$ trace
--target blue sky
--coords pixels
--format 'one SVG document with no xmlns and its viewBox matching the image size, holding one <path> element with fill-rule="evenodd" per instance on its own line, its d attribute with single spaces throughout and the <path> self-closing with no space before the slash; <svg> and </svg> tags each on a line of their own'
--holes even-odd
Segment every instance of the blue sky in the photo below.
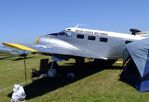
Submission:
<svg viewBox="0 0 149 102">
<path fill-rule="evenodd" d="M 148 3 L 149 5 L 149 0 L 0 0 L 0 42 L 9 42 L 28 43 L 32 43 L 37 36 L 43 35 L 48 33 L 60 31 L 67 27 L 71 27 L 76 25 L 77 24 L 84 24 L 86 28 L 92 28 L 102 30 L 129 33 L 129 29 L 132 28 L 138 28 L 144 31 L 145 31 L 149 30 L 149 8 Z"/>
</svg>

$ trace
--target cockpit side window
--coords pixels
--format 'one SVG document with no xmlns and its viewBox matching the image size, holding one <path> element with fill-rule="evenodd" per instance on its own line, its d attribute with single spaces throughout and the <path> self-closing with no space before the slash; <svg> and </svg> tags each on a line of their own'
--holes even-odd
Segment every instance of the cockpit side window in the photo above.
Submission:
<svg viewBox="0 0 149 102">
<path fill-rule="evenodd" d="M 58 35 L 65 35 L 65 32 L 59 32 Z"/>
</svg>

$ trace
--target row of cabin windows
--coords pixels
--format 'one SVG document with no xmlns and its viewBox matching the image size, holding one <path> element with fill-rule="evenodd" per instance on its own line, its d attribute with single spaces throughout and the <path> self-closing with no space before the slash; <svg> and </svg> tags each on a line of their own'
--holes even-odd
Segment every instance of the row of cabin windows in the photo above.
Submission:
<svg viewBox="0 0 149 102">
<path fill-rule="evenodd" d="M 108 38 L 102 37 L 100 37 L 99 41 L 102 42 L 108 42 Z M 94 36 L 88 36 L 88 40 L 95 40 L 97 38 Z M 82 39 L 84 39 L 84 35 L 79 34 L 78 33 L 77 38 Z M 131 43 L 133 41 L 125 41 L 125 44 Z"/>
<path fill-rule="evenodd" d="M 108 42 L 108 38 L 102 37 L 98 40 L 101 42 Z M 88 40 L 95 40 L 97 38 L 94 36 L 88 36 Z M 79 34 L 78 33 L 77 38 L 82 39 L 84 39 L 84 35 Z"/>
</svg>

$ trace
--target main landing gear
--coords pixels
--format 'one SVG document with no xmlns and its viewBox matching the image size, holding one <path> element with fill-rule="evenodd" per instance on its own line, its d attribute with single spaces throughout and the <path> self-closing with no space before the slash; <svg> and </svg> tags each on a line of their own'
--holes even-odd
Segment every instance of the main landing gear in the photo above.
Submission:
<svg viewBox="0 0 149 102">
<path fill-rule="evenodd" d="M 55 77 L 57 74 L 58 65 L 56 61 L 52 61 L 54 62 L 50 62 L 49 64 L 48 77 Z"/>
</svg>

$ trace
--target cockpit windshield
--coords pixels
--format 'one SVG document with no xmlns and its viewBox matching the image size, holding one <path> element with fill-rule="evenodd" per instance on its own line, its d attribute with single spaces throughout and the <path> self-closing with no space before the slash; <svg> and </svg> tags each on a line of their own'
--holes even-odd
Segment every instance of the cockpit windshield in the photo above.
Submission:
<svg viewBox="0 0 149 102">
<path fill-rule="evenodd" d="M 58 35 L 65 35 L 65 32 L 59 32 Z"/>
<path fill-rule="evenodd" d="M 52 35 L 56 36 L 61 35 L 65 35 L 65 32 L 60 32 L 56 33 L 51 33 L 46 35 Z"/>
</svg>

